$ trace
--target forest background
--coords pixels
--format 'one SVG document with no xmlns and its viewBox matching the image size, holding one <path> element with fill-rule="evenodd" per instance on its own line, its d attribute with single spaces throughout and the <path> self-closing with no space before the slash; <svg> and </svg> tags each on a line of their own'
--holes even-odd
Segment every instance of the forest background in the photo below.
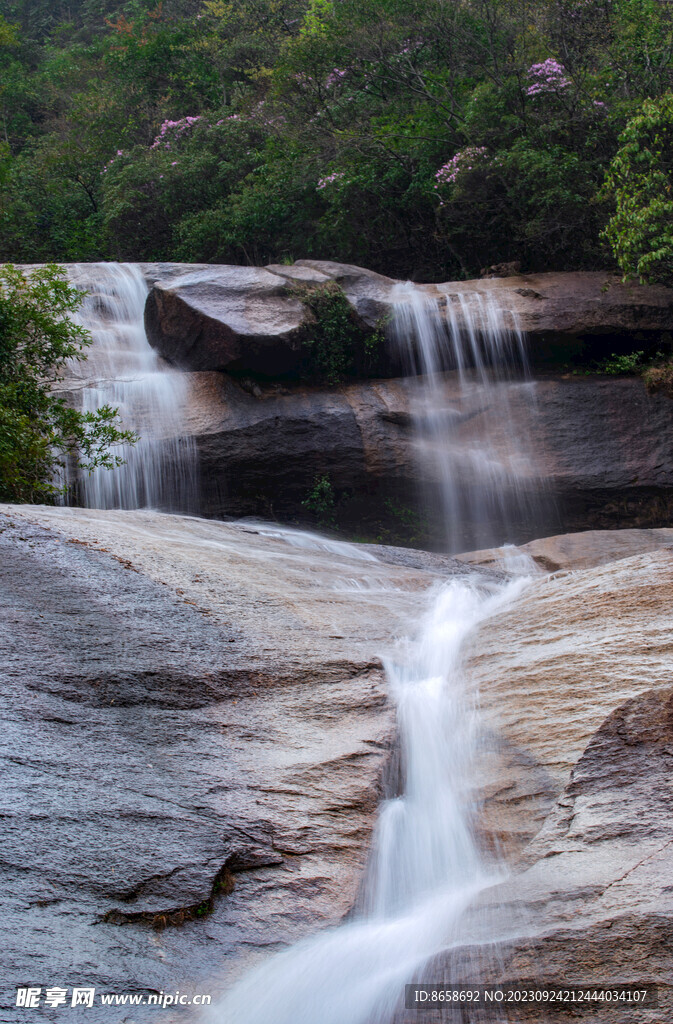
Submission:
<svg viewBox="0 0 673 1024">
<path fill-rule="evenodd" d="M 518 260 L 525 271 L 617 266 L 653 281 L 673 277 L 671 170 L 673 117 L 673 3 L 648 0 L 161 0 L 0 0 L 0 261 L 17 262 L 124 260 L 262 264 L 311 257 L 353 262 L 397 277 L 430 280 L 472 277 L 491 264 Z"/>
</svg>

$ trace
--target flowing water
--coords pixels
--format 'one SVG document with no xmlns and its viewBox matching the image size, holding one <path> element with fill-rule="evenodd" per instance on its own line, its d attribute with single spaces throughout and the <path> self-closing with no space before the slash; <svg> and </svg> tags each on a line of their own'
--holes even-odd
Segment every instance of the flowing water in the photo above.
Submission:
<svg viewBox="0 0 673 1024">
<path fill-rule="evenodd" d="M 478 577 L 456 579 L 435 590 L 416 640 L 400 647 L 394 659 L 385 661 L 390 691 L 397 707 L 402 781 L 399 794 L 391 794 L 380 809 L 370 860 L 357 910 L 346 923 L 299 943 L 246 974 L 205 1019 L 228 1024 L 388 1024 L 403 1005 L 404 989 L 434 956 L 460 946 L 462 916 L 478 894 L 502 878 L 503 869 L 492 856 L 487 861 L 475 837 L 474 763 L 478 748 L 479 722 L 477 701 L 462 666 L 465 641 L 480 623 L 515 598 L 527 581 L 522 575 L 509 583 L 485 585 Z M 523 342 L 518 331 L 502 329 L 502 312 L 477 296 L 460 302 L 464 329 L 433 299 L 411 285 L 400 287 L 394 329 L 420 377 L 411 391 L 421 459 L 433 466 L 449 547 L 476 547 L 492 541 L 506 542 L 511 519 L 532 514 L 535 475 L 510 409 L 511 387 L 531 387 L 514 379 L 526 370 Z M 526 572 L 510 547 L 503 550 L 518 573 Z M 480 420 L 464 437 L 459 428 L 462 421 Z M 446 369 L 454 370 L 452 391 L 447 392 Z"/>
<path fill-rule="evenodd" d="M 403 793 L 384 802 L 378 820 L 362 910 L 347 923 L 298 944 L 250 972 L 206 1018 L 226 1024 L 385 1024 L 400 1006 L 405 986 L 431 957 L 460 944 L 460 921 L 464 911 L 480 892 L 500 879 L 498 867 L 484 860 L 472 830 L 477 809 L 469 792 L 478 721 L 475 704 L 461 667 L 463 643 L 477 625 L 511 600 L 525 583 L 519 580 L 486 592 L 471 581 L 460 580 L 441 587 L 433 598 L 417 639 L 400 660 L 386 664 L 390 688 L 397 707 L 403 769 Z"/>
<path fill-rule="evenodd" d="M 144 328 L 144 310 L 148 289 L 140 268 L 136 265 L 110 264 L 71 265 L 68 269 L 71 282 L 86 293 L 76 320 L 91 333 L 93 343 L 84 362 L 71 362 L 66 387 L 76 392 L 82 412 L 94 411 L 107 403 L 118 410 L 123 427 L 135 430 L 141 438 L 135 446 L 118 448 L 126 464 L 113 470 L 100 469 L 91 474 L 70 470 L 65 482 L 69 487 L 69 498 L 91 508 L 112 509 L 156 508 L 166 511 L 193 511 L 196 507 L 196 462 L 193 440 L 181 435 L 180 418 L 187 399 L 188 378 L 165 363 L 149 345 Z"/>
<path fill-rule="evenodd" d="M 493 298 L 476 293 L 451 295 L 432 294 L 410 283 L 397 288 L 393 332 L 411 374 L 410 407 L 413 420 L 421 479 L 425 482 L 427 508 L 438 508 L 447 550 L 453 553 L 502 545 L 528 536 L 542 515 L 542 492 L 540 476 L 528 450 L 527 434 L 531 426 L 535 400 L 534 383 L 529 379 L 524 341 L 512 314 L 499 308 Z"/>
</svg>

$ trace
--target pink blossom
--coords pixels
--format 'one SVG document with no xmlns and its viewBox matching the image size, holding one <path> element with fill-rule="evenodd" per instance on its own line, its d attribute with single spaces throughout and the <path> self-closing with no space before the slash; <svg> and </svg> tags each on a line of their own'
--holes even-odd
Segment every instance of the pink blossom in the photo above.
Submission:
<svg viewBox="0 0 673 1024">
<path fill-rule="evenodd" d="M 318 180 L 316 187 L 321 190 L 325 188 L 336 181 L 341 179 L 345 176 L 343 172 L 333 172 L 333 173 L 325 177 Z"/>
<path fill-rule="evenodd" d="M 327 87 L 337 86 L 348 73 L 349 69 L 344 69 L 334 68 L 328 76 L 325 83 Z"/>
<path fill-rule="evenodd" d="M 544 93 L 554 93 L 570 85 L 570 80 L 567 76 L 565 67 L 553 58 L 549 58 L 541 63 L 531 65 L 527 73 L 529 78 L 533 81 L 526 91 L 527 96 L 532 96 Z"/>
<path fill-rule="evenodd" d="M 188 116 L 179 120 L 165 120 L 160 127 L 160 132 L 155 138 L 150 148 L 155 149 L 161 146 L 166 149 L 170 149 L 170 143 L 167 139 L 168 133 L 172 133 L 173 140 L 179 139 L 185 131 L 192 128 L 196 124 L 203 119 L 201 115 Z"/>
<path fill-rule="evenodd" d="M 482 163 L 487 151 L 486 147 L 469 147 L 455 154 L 453 158 L 441 167 L 435 174 L 436 182 L 435 187 L 436 189 L 445 184 L 453 184 L 460 173 L 473 170 L 476 164 Z"/>
</svg>

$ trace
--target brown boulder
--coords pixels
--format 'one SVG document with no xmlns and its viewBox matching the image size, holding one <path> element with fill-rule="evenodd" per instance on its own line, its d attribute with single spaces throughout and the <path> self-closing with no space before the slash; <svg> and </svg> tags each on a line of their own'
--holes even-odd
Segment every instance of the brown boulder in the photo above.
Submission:
<svg viewBox="0 0 673 1024">
<path fill-rule="evenodd" d="M 306 318 L 306 310 L 297 298 L 288 294 L 285 279 L 260 268 L 221 266 L 184 272 L 165 281 L 155 281 L 148 296 L 145 313 L 145 323 L 148 340 L 169 362 L 196 370 L 226 370 L 240 366 L 272 375 L 285 372 L 293 363 L 301 328 Z"/>
</svg>

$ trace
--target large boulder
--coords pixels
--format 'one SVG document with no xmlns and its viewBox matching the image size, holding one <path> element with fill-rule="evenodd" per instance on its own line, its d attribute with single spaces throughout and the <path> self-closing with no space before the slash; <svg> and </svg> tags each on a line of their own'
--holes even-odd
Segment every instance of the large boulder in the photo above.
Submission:
<svg viewBox="0 0 673 1024">
<path fill-rule="evenodd" d="M 234 266 L 142 265 L 150 287 L 145 314 L 145 324 L 149 342 L 171 363 L 192 370 L 248 371 L 267 377 L 281 376 L 297 368 L 299 350 L 304 329 L 313 318 L 296 293 L 297 286 L 318 286 L 334 280 L 343 288 L 362 326 L 373 326 L 390 308 L 390 293 L 396 282 L 364 269 L 321 261 L 300 261 L 292 266 L 274 265 L 264 268 Z"/>
<path fill-rule="evenodd" d="M 288 294 L 285 279 L 264 269 L 232 266 L 221 266 L 216 268 L 183 269 L 183 273 L 154 281 L 146 304 L 145 323 L 148 340 L 170 363 L 196 370 L 224 370 L 242 367 L 272 376 L 283 373 L 293 365 L 292 353 L 298 346 L 298 339 L 307 314 L 299 299 Z"/>
</svg>

